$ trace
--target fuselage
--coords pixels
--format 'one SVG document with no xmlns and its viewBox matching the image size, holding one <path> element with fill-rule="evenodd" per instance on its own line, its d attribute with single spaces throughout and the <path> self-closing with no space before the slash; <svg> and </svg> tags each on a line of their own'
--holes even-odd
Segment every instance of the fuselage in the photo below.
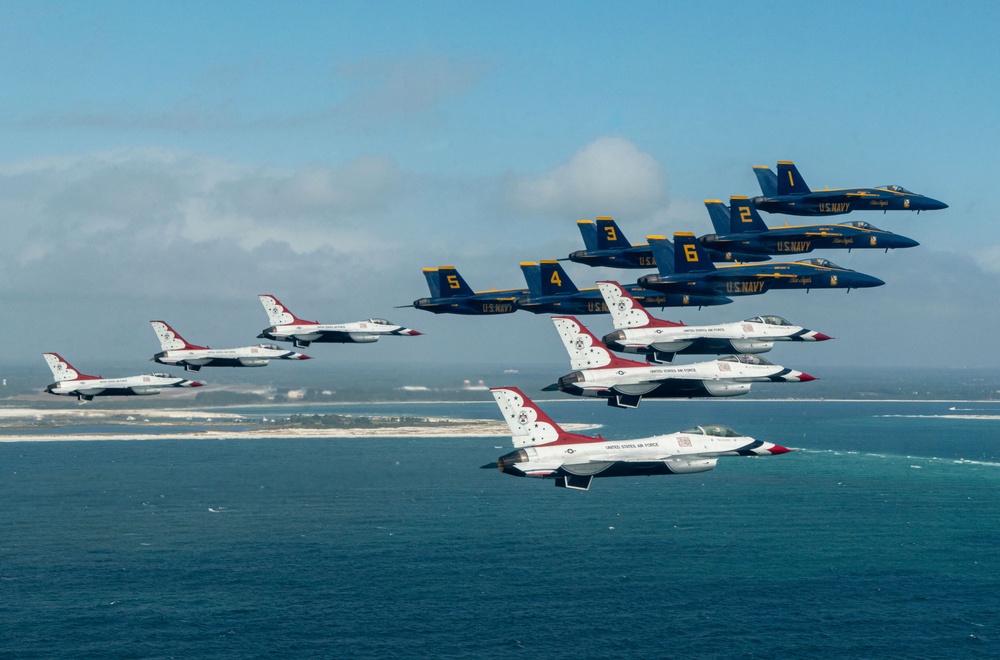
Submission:
<svg viewBox="0 0 1000 660">
<path fill-rule="evenodd" d="M 626 269 L 647 269 L 656 268 L 656 263 L 651 250 L 648 245 L 643 244 L 620 249 L 581 250 L 572 252 L 568 257 L 570 261 L 593 267 L 604 267 Z"/>
<path fill-rule="evenodd" d="M 199 348 L 191 349 L 172 349 L 159 352 L 152 358 L 156 362 L 167 365 L 182 366 L 189 371 L 197 371 L 204 367 L 266 367 L 271 359 L 284 359 L 299 360 L 310 359 L 309 356 L 280 348 L 274 345 L 260 344 L 260 345 L 226 349 Z"/>
<path fill-rule="evenodd" d="M 428 297 L 417 299 L 412 304 L 414 308 L 437 314 L 483 315 L 509 314 L 518 310 L 517 299 L 528 294 L 528 290 L 516 289 L 479 293 L 469 296 L 452 296 Z"/>
<path fill-rule="evenodd" d="M 640 286 L 664 292 L 731 296 L 758 295 L 773 289 L 798 289 L 831 288 L 848 289 L 881 286 L 885 282 L 875 277 L 840 267 L 824 259 L 813 259 L 804 261 L 756 264 L 723 265 L 711 270 L 668 275 L 647 275 L 638 280 Z"/>
<path fill-rule="evenodd" d="M 163 372 L 144 375 L 116 378 L 85 378 L 55 382 L 46 387 L 46 392 L 57 395 L 74 395 L 88 400 L 96 396 L 118 396 L 151 395 L 159 394 L 163 388 L 172 387 L 199 387 L 204 383 L 170 376 Z"/>
<path fill-rule="evenodd" d="M 909 191 L 900 186 L 892 185 L 882 187 L 849 189 L 815 190 L 802 194 L 793 194 L 753 197 L 752 202 L 756 208 L 771 213 L 809 216 L 846 214 L 853 211 L 872 210 L 880 211 L 897 210 L 921 211 L 946 209 L 948 205 L 935 199 Z"/>
<path fill-rule="evenodd" d="M 778 316 L 759 316 L 744 321 L 713 325 L 688 326 L 684 325 L 657 325 L 619 329 L 605 336 L 601 341 L 614 351 L 649 355 L 654 359 L 664 359 L 668 361 L 677 353 L 701 355 L 730 353 L 747 354 L 757 354 L 770 351 L 776 341 L 821 341 L 829 339 L 827 335 L 796 326 Z"/>
<path fill-rule="evenodd" d="M 913 247 L 919 245 L 917 241 L 880 229 L 862 221 L 848 223 L 774 228 L 764 232 L 752 232 L 723 235 L 711 234 L 700 237 L 699 241 L 705 248 L 714 252 L 726 252 L 736 255 L 738 261 L 740 255 L 758 255 L 762 256 L 807 253 L 817 249 L 891 249 Z"/>
<path fill-rule="evenodd" d="M 280 325 L 273 325 L 263 330 L 258 337 L 278 341 L 290 341 L 297 347 L 305 347 L 312 343 L 368 343 L 375 342 L 383 335 L 414 336 L 422 333 L 391 323 L 383 319 L 370 319 L 365 321 L 337 324 L 295 323 Z"/>
<path fill-rule="evenodd" d="M 741 396 L 749 392 L 753 382 L 803 382 L 814 380 L 812 376 L 771 363 L 754 355 L 740 355 L 704 362 L 680 365 L 618 366 L 576 370 L 560 378 L 555 389 L 578 396 L 608 398 L 612 406 L 624 402 L 625 407 L 636 407 L 640 398 L 676 398 Z"/>
<path fill-rule="evenodd" d="M 517 300 L 517 308 L 537 314 L 603 314 L 608 312 L 606 304 L 598 288 L 588 287 L 573 293 L 542 296 L 525 296 Z M 704 295 L 670 294 L 640 288 L 635 285 L 626 286 L 630 294 L 647 307 L 697 307 L 727 304 L 733 302 L 724 296 Z"/>
</svg>

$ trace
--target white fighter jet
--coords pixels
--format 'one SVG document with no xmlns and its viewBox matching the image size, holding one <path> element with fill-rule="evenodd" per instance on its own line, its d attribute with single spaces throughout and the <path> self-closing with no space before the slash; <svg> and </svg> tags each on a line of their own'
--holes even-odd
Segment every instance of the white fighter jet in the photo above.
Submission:
<svg viewBox="0 0 1000 660">
<path fill-rule="evenodd" d="M 573 316 L 552 318 L 571 360 L 572 372 L 561 377 L 557 383 L 544 388 L 545 391 L 557 390 L 578 396 L 607 398 L 610 406 L 621 408 L 637 408 L 642 398 L 719 397 L 741 396 L 750 391 L 752 382 L 804 382 L 815 380 L 813 376 L 773 364 L 755 355 L 734 355 L 710 361 L 681 365 L 655 365 L 618 358 Z"/>
<path fill-rule="evenodd" d="M 716 325 L 690 326 L 653 317 L 624 287 L 613 281 L 598 281 L 597 285 L 611 314 L 616 331 L 605 335 L 602 340 L 610 349 L 621 352 L 645 354 L 651 362 L 671 362 L 676 353 L 705 355 L 730 353 L 757 354 L 770 351 L 776 341 L 823 341 L 831 339 L 828 335 L 796 326 L 777 316 L 758 316 L 743 321 Z"/>
<path fill-rule="evenodd" d="M 45 388 L 46 392 L 57 395 L 76 395 L 80 401 L 90 401 L 96 396 L 158 395 L 162 389 L 172 387 L 201 387 L 204 383 L 171 376 L 165 373 L 158 373 L 118 378 L 107 378 L 83 374 L 70 365 L 67 361 L 55 353 L 42 353 L 56 381 Z"/>
<path fill-rule="evenodd" d="M 742 435 L 725 426 L 705 425 L 674 433 L 632 440 L 611 440 L 566 432 L 516 387 L 492 388 L 493 395 L 511 431 L 515 450 L 500 457 L 497 462 L 481 466 L 485 469 L 498 468 L 501 472 L 517 476 L 554 479 L 557 487 L 588 491 L 594 477 L 667 475 L 703 472 L 715 469 L 718 458 L 728 456 L 763 456 L 787 453 L 790 449 Z"/>
<path fill-rule="evenodd" d="M 266 344 L 226 349 L 213 349 L 209 347 L 190 344 L 164 321 L 156 320 L 150 322 L 159 340 L 162 350 L 151 359 L 158 363 L 185 367 L 185 371 L 196 372 L 203 367 L 266 367 L 271 359 L 298 360 L 312 359 L 309 356 L 280 348 L 272 344 Z"/>
<path fill-rule="evenodd" d="M 271 326 L 263 330 L 257 337 L 280 341 L 291 341 L 296 348 L 306 348 L 313 342 L 322 343 L 365 343 L 376 342 L 383 335 L 418 336 L 420 332 L 393 324 L 386 320 L 375 318 L 363 321 L 335 324 L 321 324 L 317 322 L 303 320 L 297 317 L 272 295 L 260 294 L 259 298 L 269 318 Z"/>
</svg>

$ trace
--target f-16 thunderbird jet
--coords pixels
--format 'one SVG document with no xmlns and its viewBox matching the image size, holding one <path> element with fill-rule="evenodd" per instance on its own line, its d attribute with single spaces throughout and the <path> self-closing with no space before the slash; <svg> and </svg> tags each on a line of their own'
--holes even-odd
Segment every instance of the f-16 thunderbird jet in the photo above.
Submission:
<svg viewBox="0 0 1000 660">
<path fill-rule="evenodd" d="M 515 450 L 482 467 L 486 469 L 498 468 L 501 472 L 517 476 L 554 479 L 556 487 L 588 491 L 594 477 L 643 476 L 699 473 L 714 469 L 719 458 L 730 456 L 766 456 L 792 452 L 786 447 L 740 435 L 728 427 L 717 425 L 703 425 L 675 433 L 631 440 L 609 440 L 565 431 L 532 401 L 516 387 L 490 389 L 511 431 Z"/>
<path fill-rule="evenodd" d="M 96 396 L 157 395 L 165 388 L 174 387 L 201 387 L 204 383 L 171 376 L 165 373 L 157 373 L 117 378 L 106 378 L 81 373 L 56 353 L 42 353 L 56 381 L 46 387 L 46 392 L 57 395 L 76 395 L 80 401 L 90 401 Z"/>
<path fill-rule="evenodd" d="M 557 383 L 544 388 L 545 392 L 556 390 L 579 396 L 607 398 L 609 406 L 621 408 L 637 408 L 642 398 L 723 397 L 743 395 L 750 391 L 752 382 L 806 382 L 816 379 L 810 375 L 775 365 L 755 355 L 730 356 L 712 361 L 681 365 L 654 365 L 623 359 L 616 356 L 574 317 L 557 317 L 552 319 L 570 357 L 572 372 L 561 377 Z"/>
<path fill-rule="evenodd" d="M 663 266 L 670 257 L 669 242 L 663 237 L 652 236 L 648 238 L 659 263 L 659 274 L 647 275 L 640 278 L 637 283 L 644 288 L 671 293 L 687 293 L 691 295 L 723 295 L 730 296 L 759 295 L 773 289 L 801 289 L 826 288 L 847 289 L 881 286 L 885 283 L 878 278 L 838 266 L 825 259 L 813 259 L 791 262 L 774 262 L 715 266 L 702 246 L 691 232 L 679 232 L 674 235 L 672 270 Z"/>
<path fill-rule="evenodd" d="M 888 249 L 915 247 L 920 244 L 912 239 L 883 230 L 863 221 L 821 225 L 788 226 L 769 228 L 746 196 L 732 196 L 729 208 L 719 200 L 706 200 L 705 204 L 709 211 L 716 233 L 702 236 L 698 239 L 714 261 L 760 261 L 772 255 L 807 253 L 817 249 Z M 715 253 L 721 253 L 724 259 L 717 258 Z"/>
<path fill-rule="evenodd" d="M 530 294 L 517 299 L 518 309 L 536 313 L 588 314 L 607 313 L 608 309 L 597 287 L 578 289 L 557 260 L 542 260 L 540 264 L 533 262 L 521 262 L 521 267 Z M 679 294 L 666 294 L 640 288 L 636 285 L 625 285 L 631 295 L 652 307 L 697 307 L 730 303 L 731 299 L 721 296 L 707 296 Z"/>
<path fill-rule="evenodd" d="M 378 341 L 381 336 L 416 336 L 423 333 L 405 327 L 393 324 L 386 320 L 375 318 L 362 321 L 334 324 L 321 324 L 315 321 L 307 321 L 297 317 L 272 295 L 260 294 L 259 298 L 268 316 L 271 326 L 263 330 L 257 337 L 279 341 L 291 341 L 296 348 L 306 348 L 312 343 L 369 343 Z"/>
<path fill-rule="evenodd" d="M 792 161 L 777 161 L 777 175 L 768 166 L 753 166 L 754 171 L 763 194 L 752 199 L 755 207 L 766 212 L 796 215 L 834 215 L 863 210 L 904 210 L 914 211 L 946 209 L 948 205 L 943 202 L 909 191 L 897 184 L 870 188 L 827 189 L 814 191 L 809 188 Z"/>
<path fill-rule="evenodd" d="M 280 348 L 276 345 L 270 344 L 224 349 L 213 349 L 209 347 L 190 344 L 164 321 L 155 320 L 150 323 L 159 340 L 162 350 L 151 359 L 156 362 L 168 365 L 183 366 L 188 372 L 197 372 L 203 367 L 263 367 L 268 365 L 270 359 L 295 360 L 308 360 L 309 356 Z"/>
<path fill-rule="evenodd" d="M 822 341 L 830 339 L 828 335 L 793 325 L 779 316 L 758 316 L 739 322 L 711 325 L 692 326 L 653 317 L 625 287 L 614 281 L 598 281 L 597 283 L 612 317 L 615 331 L 603 337 L 602 341 L 608 348 L 619 352 L 643 354 L 652 362 L 671 362 L 676 354 L 757 354 L 770 351 L 776 341 Z"/>
<path fill-rule="evenodd" d="M 474 291 L 466 282 L 454 266 L 440 266 L 436 268 L 425 268 L 423 271 L 431 296 L 427 298 L 421 298 L 406 306 L 438 314 L 483 315 L 507 314 L 517 311 L 517 299 L 530 294 L 527 289 L 512 289 L 481 291 Z"/>
<path fill-rule="evenodd" d="M 577 220 L 585 245 L 585 250 L 572 252 L 568 257 L 569 260 L 586 265 L 616 268 L 641 268 L 648 269 L 656 266 L 654 257 L 648 245 L 644 244 L 632 245 L 611 217 L 598 217 L 595 222 L 588 220 Z"/>
</svg>

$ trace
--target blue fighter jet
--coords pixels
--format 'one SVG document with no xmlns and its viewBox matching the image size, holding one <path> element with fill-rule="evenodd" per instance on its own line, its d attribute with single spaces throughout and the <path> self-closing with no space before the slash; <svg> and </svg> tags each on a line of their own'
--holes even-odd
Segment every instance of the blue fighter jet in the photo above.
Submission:
<svg viewBox="0 0 1000 660">
<path fill-rule="evenodd" d="M 454 266 L 441 266 L 437 268 L 427 268 L 423 269 L 431 297 L 418 299 L 408 306 L 438 314 L 484 315 L 505 314 L 516 311 L 518 298 L 528 294 L 525 289 L 511 289 L 476 292 L 467 284 Z"/>
<path fill-rule="evenodd" d="M 946 209 L 948 205 L 942 202 L 907 190 L 897 185 L 892 185 L 870 188 L 829 189 L 814 191 L 807 186 L 792 161 L 777 161 L 777 175 L 768 166 L 753 166 L 763 194 L 752 199 L 755 207 L 766 212 L 796 215 L 830 215 L 843 214 L 858 210 L 906 210 L 914 211 Z"/>
<path fill-rule="evenodd" d="M 715 266 L 692 232 L 674 234 L 673 257 L 673 270 L 660 267 L 659 274 L 642 276 L 637 283 L 644 288 L 671 293 L 687 293 L 691 295 L 757 295 L 773 289 L 796 289 L 831 288 L 846 289 L 881 286 L 885 283 L 877 278 L 838 266 L 825 259 L 812 259 L 803 261 L 729 265 Z M 649 243 L 659 264 L 665 263 L 669 257 L 669 242 L 664 237 L 648 236 Z"/>
<path fill-rule="evenodd" d="M 608 308 L 597 286 L 580 289 L 576 286 L 557 260 L 542 260 L 539 264 L 535 262 L 521 262 L 521 268 L 528 286 L 529 294 L 516 300 L 518 309 L 538 314 L 548 313 L 559 314 L 589 314 L 608 313 Z M 733 301 L 723 296 L 707 295 L 669 294 L 643 289 L 634 284 L 623 287 L 646 307 L 697 307 L 726 304 Z"/>
<path fill-rule="evenodd" d="M 568 260 L 585 265 L 616 268 L 647 269 L 657 267 L 648 244 L 632 245 L 611 217 L 598 217 L 596 221 L 580 220 L 577 223 L 587 249 L 573 252 L 568 256 Z"/>
<path fill-rule="evenodd" d="M 702 236 L 698 239 L 714 261 L 757 261 L 769 259 L 769 255 L 808 253 L 815 249 L 889 249 L 913 247 L 919 245 L 918 241 L 883 230 L 863 221 L 822 225 L 786 226 L 769 229 L 746 196 L 732 196 L 729 208 L 719 200 L 705 200 L 717 233 Z"/>
</svg>

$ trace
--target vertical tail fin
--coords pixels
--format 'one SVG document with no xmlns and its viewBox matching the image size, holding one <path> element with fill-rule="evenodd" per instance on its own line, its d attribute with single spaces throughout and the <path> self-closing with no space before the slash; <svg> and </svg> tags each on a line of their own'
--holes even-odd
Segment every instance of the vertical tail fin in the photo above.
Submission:
<svg viewBox="0 0 1000 660">
<path fill-rule="evenodd" d="M 597 229 L 597 241 L 598 249 L 626 249 L 632 246 L 631 244 L 611 217 L 597 217 L 596 221 Z"/>
<path fill-rule="evenodd" d="M 715 270 L 715 266 L 692 232 L 675 232 L 674 237 L 674 265 L 677 273 L 708 271 Z"/>
<path fill-rule="evenodd" d="M 297 317 L 274 296 L 267 294 L 259 294 L 258 297 L 268 316 L 271 326 L 286 325 L 296 323 L 306 323 L 304 324 L 316 323 L 311 321 L 306 321 Z"/>
<path fill-rule="evenodd" d="M 460 296 L 471 296 L 475 294 L 474 290 L 467 284 L 454 266 L 440 266 L 438 269 L 438 284 L 441 296 L 446 298 Z"/>
<path fill-rule="evenodd" d="M 730 199 L 730 226 L 729 233 L 758 233 L 768 231 L 768 228 L 752 203 L 747 196 L 732 196 Z"/>
<path fill-rule="evenodd" d="M 553 442 L 559 439 L 564 433 L 563 429 L 516 387 L 490 388 L 501 412 L 511 431 L 513 444 L 516 448 Z"/>
<path fill-rule="evenodd" d="M 753 169 L 764 197 L 774 197 L 778 195 L 777 174 L 767 166 L 757 165 Z"/>
<path fill-rule="evenodd" d="M 541 276 L 541 271 L 537 262 L 521 262 L 520 266 L 528 288 L 529 294 L 534 297 L 543 295 L 543 290 Z"/>
<path fill-rule="evenodd" d="M 561 317 L 555 316 L 552 320 L 570 358 L 572 370 L 616 366 L 626 367 L 645 366 L 640 363 L 622 359 L 613 354 L 607 347 L 574 317 L 570 316 Z"/>
<path fill-rule="evenodd" d="M 572 281 L 559 262 L 555 260 L 542 260 L 540 263 L 540 271 L 541 279 L 540 284 L 543 295 L 564 294 L 570 294 L 577 293 L 579 290 Z"/>
<path fill-rule="evenodd" d="M 649 314 L 642 304 L 637 300 L 623 287 L 619 283 L 612 281 L 598 281 L 597 285 L 612 316 L 615 329 L 635 328 L 655 326 L 662 327 L 675 327 L 684 324 L 658 319 Z"/>
<path fill-rule="evenodd" d="M 441 294 L 440 289 L 438 271 L 436 268 L 423 268 L 422 271 L 424 275 L 432 298 L 439 298 Z"/>
<path fill-rule="evenodd" d="M 647 241 L 650 248 L 660 275 L 669 275 L 674 274 L 675 270 L 674 263 L 674 248 L 670 240 L 664 236 L 648 235 Z"/>
<path fill-rule="evenodd" d="M 152 320 L 150 323 L 159 340 L 161 347 L 163 351 L 182 349 L 203 349 L 207 347 L 194 345 L 189 343 L 182 337 L 170 326 L 166 322 L 158 320 Z"/>
<path fill-rule="evenodd" d="M 720 200 L 703 200 L 707 209 L 715 231 L 716 235 L 725 235 L 730 233 L 730 209 Z"/>
<path fill-rule="evenodd" d="M 598 248 L 597 229 L 594 221 L 588 220 L 578 220 L 577 224 L 583 239 L 586 251 L 596 251 Z"/>
<path fill-rule="evenodd" d="M 789 161 L 778 161 L 777 166 L 777 191 L 779 196 L 783 195 L 806 194 L 812 192 L 802 178 L 793 162 Z"/>
<path fill-rule="evenodd" d="M 56 353 L 42 353 L 56 381 L 58 382 L 89 379 L 99 379 L 99 376 L 86 375 L 78 371 L 64 359 Z"/>
</svg>

